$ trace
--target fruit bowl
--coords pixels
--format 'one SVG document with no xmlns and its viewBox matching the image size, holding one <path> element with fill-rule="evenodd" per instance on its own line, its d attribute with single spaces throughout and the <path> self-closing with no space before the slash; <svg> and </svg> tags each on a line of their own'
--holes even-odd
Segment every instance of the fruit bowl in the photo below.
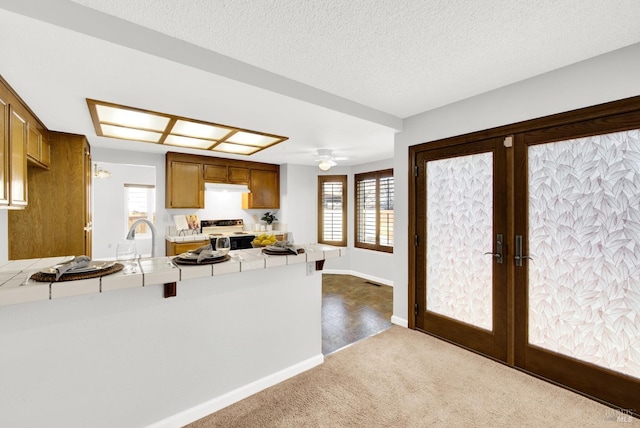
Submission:
<svg viewBox="0 0 640 428">
<path fill-rule="evenodd" d="M 276 243 L 276 239 L 274 235 L 272 234 L 263 234 L 265 233 L 258 235 L 251 243 L 253 248 L 261 248 L 265 247 L 269 245 L 273 245 Z"/>
</svg>

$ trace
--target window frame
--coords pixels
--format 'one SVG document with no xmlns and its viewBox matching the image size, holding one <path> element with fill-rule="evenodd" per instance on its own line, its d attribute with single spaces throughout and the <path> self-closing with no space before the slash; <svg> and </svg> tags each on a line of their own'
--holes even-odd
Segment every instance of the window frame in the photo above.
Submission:
<svg viewBox="0 0 640 428">
<path fill-rule="evenodd" d="M 355 174 L 354 175 L 354 247 L 359 248 L 389 253 L 393 253 L 393 245 L 389 246 L 380 244 L 380 180 L 389 177 L 393 179 L 394 195 L 394 203 L 395 201 L 395 180 L 393 168 Z M 363 242 L 359 241 L 359 230 L 360 212 L 359 205 L 360 201 L 358 197 L 358 186 L 361 181 L 375 179 L 375 244 Z"/>
<path fill-rule="evenodd" d="M 317 196 L 318 194 L 317 207 L 318 228 L 317 233 L 318 243 L 337 246 L 346 247 L 347 245 L 347 232 L 348 226 L 347 222 L 348 200 L 348 180 L 347 175 L 319 175 L 318 179 Z M 329 241 L 324 239 L 324 220 L 323 197 L 323 190 L 324 184 L 329 182 L 340 182 L 342 189 L 342 211 L 341 215 L 342 227 L 341 241 Z"/>
</svg>

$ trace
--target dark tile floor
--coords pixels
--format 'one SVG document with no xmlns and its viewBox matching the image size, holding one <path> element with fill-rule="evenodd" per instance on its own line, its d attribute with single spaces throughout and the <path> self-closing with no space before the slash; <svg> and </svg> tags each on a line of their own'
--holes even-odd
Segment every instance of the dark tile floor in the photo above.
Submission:
<svg viewBox="0 0 640 428">
<path fill-rule="evenodd" d="M 390 327 L 391 325 L 393 290 L 390 286 L 373 284 L 364 279 L 349 275 L 323 274 L 322 286 L 323 292 L 322 315 L 322 353 L 326 355 L 357 341 L 373 335 Z"/>
</svg>

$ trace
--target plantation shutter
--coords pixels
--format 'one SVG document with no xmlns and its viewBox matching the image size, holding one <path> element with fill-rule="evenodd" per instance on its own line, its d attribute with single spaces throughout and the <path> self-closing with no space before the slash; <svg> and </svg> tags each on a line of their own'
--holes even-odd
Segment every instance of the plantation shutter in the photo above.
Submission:
<svg viewBox="0 0 640 428">
<path fill-rule="evenodd" d="M 355 196 L 356 200 L 355 217 L 356 238 L 354 243 L 356 247 L 387 252 L 393 252 L 394 204 L 394 186 L 393 169 L 357 174 L 355 176 Z"/>
<path fill-rule="evenodd" d="M 346 176 L 319 176 L 319 215 L 318 242 L 334 245 L 343 246 L 347 246 L 346 237 Z"/>
<path fill-rule="evenodd" d="M 383 246 L 393 246 L 394 206 L 394 179 L 391 175 L 390 177 L 381 177 L 379 181 L 380 190 L 379 192 L 380 196 L 379 213 L 379 244 Z"/>
<path fill-rule="evenodd" d="M 356 184 L 356 207 L 358 211 L 357 234 L 357 242 L 376 245 L 376 214 L 377 210 L 376 195 L 376 178 L 360 180 Z"/>
</svg>

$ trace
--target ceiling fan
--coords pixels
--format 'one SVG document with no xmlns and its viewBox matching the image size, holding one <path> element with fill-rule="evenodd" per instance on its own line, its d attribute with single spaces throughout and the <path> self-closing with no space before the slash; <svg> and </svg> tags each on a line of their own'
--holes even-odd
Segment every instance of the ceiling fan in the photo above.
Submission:
<svg viewBox="0 0 640 428">
<path fill-rule="evenodd" d="M 323 171 L 329 170 L 332 166 L 336 166 L 338 160 L 346 160 L 346 157 L 334 157 L 332 154 L 332 150 L 328 149 L 317 149 L 316 161 L 320 163 L 318 163 L 318 167 Z"/>
</svg>

